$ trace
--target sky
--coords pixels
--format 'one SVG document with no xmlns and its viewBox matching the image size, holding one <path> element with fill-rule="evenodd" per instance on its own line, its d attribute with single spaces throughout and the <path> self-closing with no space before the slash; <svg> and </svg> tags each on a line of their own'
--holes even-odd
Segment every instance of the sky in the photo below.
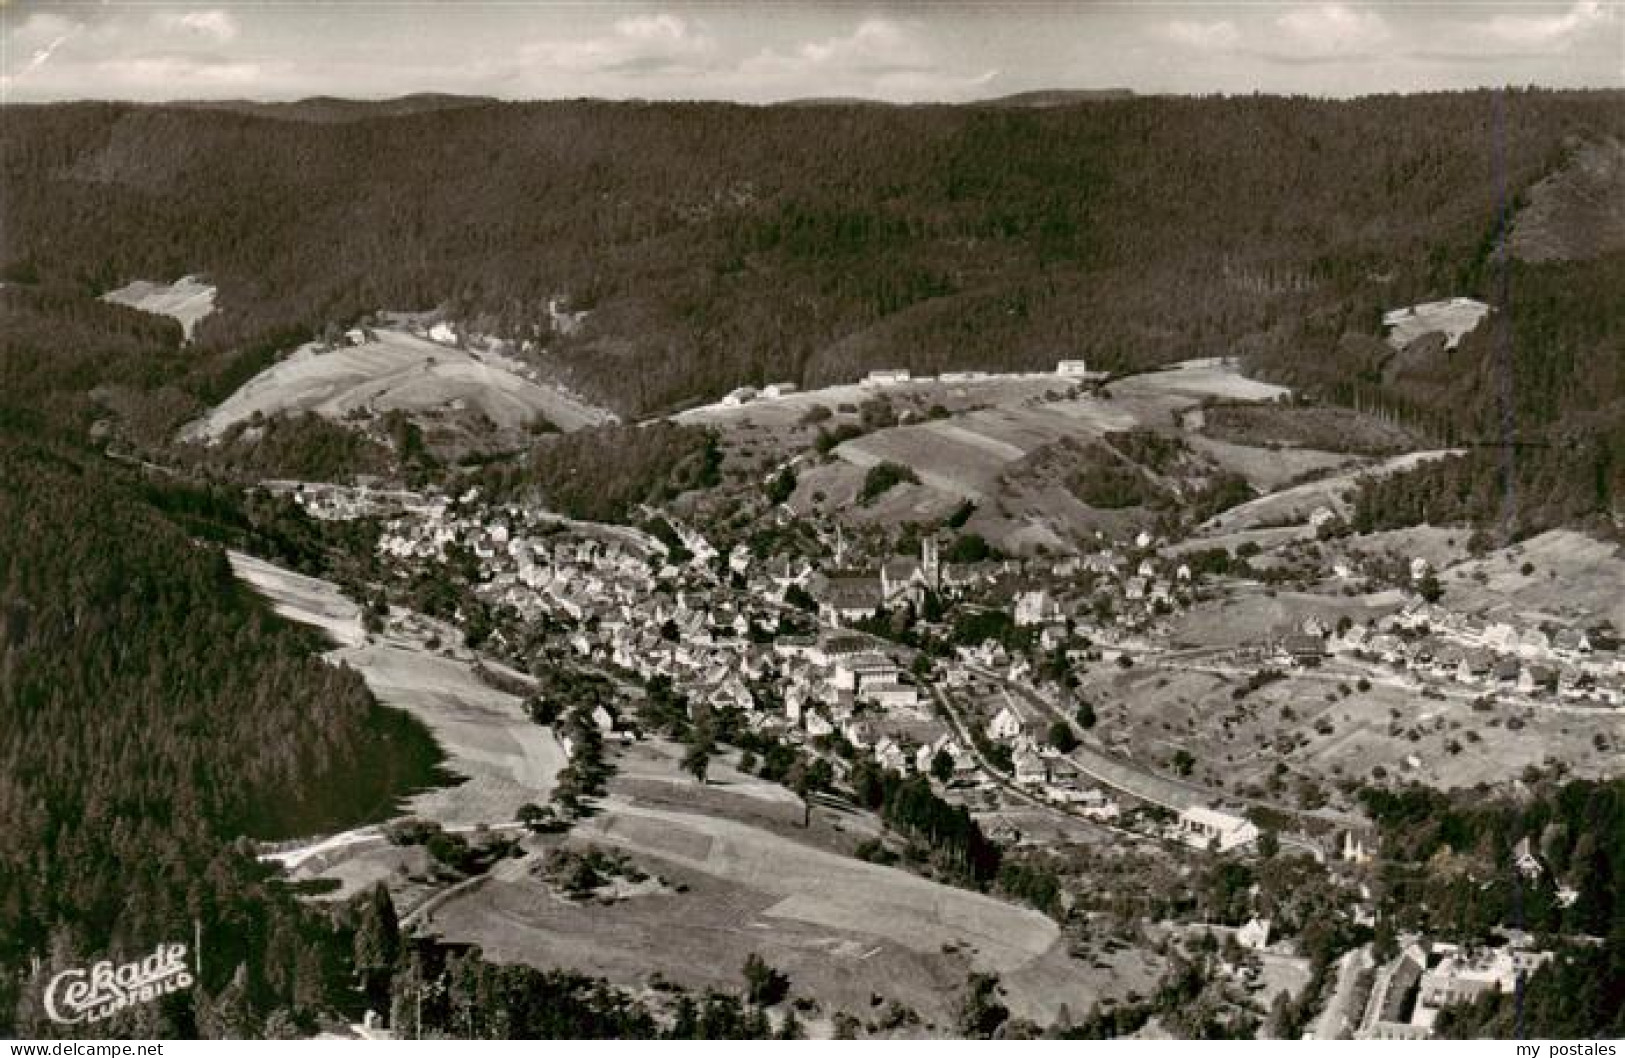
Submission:
<svg viewBox="0 0 1625 1058">
<path fill-rule="evenodd" d="M 1625 88 L 1625 0 L 1565 0 L 1555 3 L 1481 2 L 1095 2 L 1068 0 L 819 2 L 495 0 L 175 2 L 43 2 L 0 0 L 0 101 L 21 102 L 92 98 L 152 101 L 207 98 L 284 100 L 323 95 L 375 99 L 425 91 L 506 98 L 721 99 L 758 103 L 813 97 L 861 97 L 896 102 L 959 102 L 1033 90 L 1125 88 L 1144 93 L 1273 93 L 1336 96 L 1516 85 Z"/>
</svg>

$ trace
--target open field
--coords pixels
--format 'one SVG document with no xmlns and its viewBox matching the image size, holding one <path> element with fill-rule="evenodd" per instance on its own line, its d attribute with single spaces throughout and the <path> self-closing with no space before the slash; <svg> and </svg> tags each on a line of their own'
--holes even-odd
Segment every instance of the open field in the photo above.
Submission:
<svg viewBox="0 0 1625 1058">
<path fill-rule="evenodd" d="M 687 410 L 672 417 L 685 424 L 737 428 L 749 425 L 783 429 L 796 423 L 810 410 L 820 406 L 835 414 L 844 405 L 852 407 L 877 398 L 885 398 L 900 408 L 916 405 L 922 409 L 938 403 L 951 412 L 976 407 L 1009 405 L 1067 391 L 1079 381 L 1049 373 L 991 374 L 975 379 L 946 381 L 930 377 L 898 383 L 874 384 L 855 382 L 796 392 L 777 398 L 759 398 L 737 405 L 714 403 Z"/>
<path fill-rule="evenodd" d="M 1187 360 L 1160 370 L 1133 375 L 1112 383 L 1112 389 L 1118 396 L 1133 396 L 1147 393 L 1171 394 L 1186 398 L 1193 403 L 1205 397 L 1247 401 L 1270 401 L 1286 395 L 1291 391 L 1281 386 L 1249 379 L 1242 375 L 1236 361 L 1216 357 Z"/>
<path fill-rule="evenodd" d="M 687 891 L 664 892 L 609 906 L 563 902 L 529 879 L 489 884 L 437 908 L 432 928 L 450 939 L 476 941 L 492 958 L 574 968 L 635 986 L 655 972 L 690 987 L 738 988 L 739 968 L 753 951 L 790 976 L 793 995 L 814 995 L 829 1009 L 868 1012 L 872 994 L 902 1001 L 940 1028 L 948 1025 L 967 972 L 974 969 L 1000 973 L 1017 1013 L 1047 1021 L 1063 1001 L 1076 1006 L 1114 983 L 1111 971 L 1095 971 L 1065 955 L 1055 924 L 1036 912 L 797 842 L 765 830 L 713 816 L 649 808 L 613 800 L 570 841 L 613 847 Z"/>
<path fill-rule="evenodd" d="M 1208 520 L 1201 528 L 1205 534 L 1233 533 L 1239 530 L 1277 526 L 1304 521 L 1316 508 L 1325 507 L 1338 514 L 1346 514 L 1349 508 L 1348 497 L 1364 476 L 1385 476 L 1404 471 L 1426 462 L 1456 453 L 1456 449 L 1408 453 L 1374 464 L 1340 472 L 1279 491 L 1229 509 Z"/>
<path fill-rule="evenodd" d="M 1397 593 L 1375 593 L 1350 597 L 1308 592 L 1272 591 L 1250 583 L 1229 584 L 1227 594 L 1201 602 L 1169 618 L 1171 639 L 1174 645 L 1226 648 L 1261 643 L 1297 626 L 1310 617 L 1317 617 L 1329 627 L 1335 627 L 1339 618 L 1346 616 L 1354 623 L 1363 624 L 1369 619 L 1385 617 L 1401 608 L 1405 599 Z"/>
<path fill-rule="evenodd" d="M 356 669 L 382 704 L 410 712 L 429 729 L 447 757 L 445 767 L 467 779 L 462 784 L 420 793 L 404 806 L 407 813 L 446 824 L 506 823 L 525 802 L 545 803 L 567 758 L 551 730 L 536 725 L 525 716 L 519 698 L 488 686 L 473 671 L 474 656 L 465 651 L 437 653 L 426 646 L 420 634 L 407 629 L 412 622 L 392 618 L 390 631 L 370 638 L 360 628 L 355 605 L 328 582 L 297 574 L 235 552 L 230 557 L 236 574 L 269 598 L 278 612 L 294 620 L 328 630 L 339 645 L 326 658 Z"/>
<path fill-rule="evenodd" d="M 1458 297 L 1446 300 L 1419 304 L 1384 313 L 1384 326 L 1389 329 L 1388 342 L 1398 350 L 1426 334 L 1441 333 L 1445 335 L 1445 347 L 1452 350 L 1465 335 L 1475 329 L 1490 311 L 1489 306 L 1471 299 Z"/>
<path fill-rule="evenodd" d="M 1188 425 L 1193 418 L 1209 438 L 1243 445 L 1273 447 L 1285 453 L 1300 450 L 1328 449 L 1372 455 L 1391 455 L 1421 447 L 1419 438 L 1407 429 L 1373 415 L 1334 405 L 1228 404 L 1194 411 L 1187 416 Z"/>
<path fill-rule="evenodd" d="M 307 344 L 249 381 L 222 404 L 185 430 L 190 439 L 212 440 L 256 416 L 313 412 L 336 421 L 369 418 L 389 411 L 422 412 L 453 410 L 478 411 L 500 427 L 520 428 L 542 419 L 566 431 L 611 421 L 609 413 L 582 402 L 559 389 L 528 377 L 524 365 L 500 354 L 445 345 L 403 331 L 379 330 L 375 341 L 326 351 L 317 343 Z"/>
<path fill-rule="evenodd" d="M 103 300 L 127 306 L 144 312 L 172 317 L 180 323 L 185 337 L 189 340 L 197 324 L 213 312 L 216 288 L 192 276 L 184 276 L 169 285 L 140 279 L 101 296 Z"/>
<path fill-rule="evenodd" d="M 1269 492 L 1309 473 L 1344 467 L 1361 462 L 1357 457 L 1344 453 L 1304 448 L 1271 448 L 1246 445 L 1198 434 L 1186 437 L 1190 447 L 1224 469 L 1240 475 L 1258 492 Z"/>
<path fill-rule="evenodd" d="M 1478 559 L 1457 563 L 1440 576 L 1452 609 L 1480 614 L 1496 619 L 1545 617 L 1559 622 L 1611 620 L 1617 628 L 1625 629 L 1625 556 L 1619 547 L 1570 530 L 1552 530 Z M 1525 562 L 1534 568 L 1529 575 L 1521 572 Z"/>
<path fill-rule="evenodd" d="M 640 868 L 672 883 L 667 889 L 611 904 L 563 900 L 532 877 L 511 874 L 440 903 L 426 925 L 448 939 L 478 942 L 492 958 L 580 969 L 637 988 L 655 973 L 688 987 L 738 989 L 742 964 L 753 951 L 789 975 L 792 996 L 816 996 L 826 1016 L 841 1008 L 866 1019 L 877 1015 L 871 996 L 897 1000 L 920 1013 L 919 1031 L 947 1032 L 967 973 L 974 969 L 1000 973 L 1013 1011 L 1046 1024 L 1065 1002 L 1076 1014 L 1100 995 L 1150 988 L 1156 969 L 1136 953 L 1124 951 L 1100 968 L 1069 958 L 1056 923 L 1037 912 L 850 856 L 865 817 L 818 808 L 811 829 L 799 827 L 799 801 L 779 789 L 715 761 L 718 783 L 701 787 L 678 770 L 676 750 L 646 742 L 618 752 L 610 796 L 567 839 L 572 846 L 596 845 L 626 853 Z M 696 791 L 690 804 L 678 805 L 684 790 Z"/>
<path fill-rule="evenodd" d="M 1099 537 L 1124 538 L 1148 527 L 1156 514 L 1145 507 L 1096 508 L 1077 499 L 1065 482 L 1078 463 L 1074 449 L 1118 432 L 1144 430 L 1179 439 L 1188 450 L 1179 471 L 1193 485 L 1220 471 L 1239 475 L 1261 494 L 1284 488 L 1304 475 L 1331 471 L 1332 477 L 1261 499 L 1209 524 L 1218 535 L 1303 520 L 1318 505 L 1342 509 L 1342 495 L 1366 469 L 1368 458 L 1346 452 L 1289 444 L 1251 444 L 1205 434 L 1202 401 L 1219 400 L 1235 415 L 1322 415 L 1322 408 L 1295 409 L 1273 403 L 1288 390 L 1243 377 L 1236 362 L 1213 357 L 1113 380 L 1096 392 L 1054 375 L 1002 375 L 967 381 L 920 380 L 884 385 L 850 384 L 733 405 L 710 405 L 678 414 L 677 420 L 721 428 L 732 469 L 751 476 L 795 459 L 798 487 L 788 503 L 797 513 L 879 525 L 940 520 L 968 499 L 979 508 L 967 528 L 1008 552 L 1073 551 Z M 872 400 L 885 400 L 902 422 L 841 442 L 828 460 L 807 453 L 819 430 L 858 423 L 857 407 Z M 883 461 L 908 466 L 917 478 L 864 505 L 856 502 L 866 472 Z M 831 417 L 812 424 L 804 419 L 809 408 L 828 409 Z M 1351 413 L 1362 428 L 1383 425 Z M 1391 469 L 1407 466 L 1411 457 L 1400 457 Z M 1322 429 L 1318 435 L 1333 439 L 1338 431 Z"/>
</svg>

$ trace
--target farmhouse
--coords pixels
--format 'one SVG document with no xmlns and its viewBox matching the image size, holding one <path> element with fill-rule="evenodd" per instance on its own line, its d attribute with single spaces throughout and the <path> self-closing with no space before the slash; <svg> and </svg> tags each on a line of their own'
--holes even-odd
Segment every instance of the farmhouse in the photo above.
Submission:
<svg viewBox="0 0 1625 1058">
<path fill-rule="evenodd" d="M 1055 373 L 1062 377 L 1084 377 L 1088 375 L 1088 371 L 1086 361 L 1082 359 L 1063 359 L 1058 362 Z"/>
</svg>

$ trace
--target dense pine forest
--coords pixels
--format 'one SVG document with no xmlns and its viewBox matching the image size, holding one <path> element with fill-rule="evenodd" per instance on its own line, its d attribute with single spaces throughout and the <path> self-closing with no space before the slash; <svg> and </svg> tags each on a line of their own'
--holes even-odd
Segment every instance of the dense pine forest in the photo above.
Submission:
<svg viewBox="0 0 1625 1058">
<path fill-rule="evenodd" d="M 301 566 L 318 560 L 317 530 L 286 512 L 252 508 L 237 493 L 194 488 L 109 460 L 87 442 L 92 390 L 151 384 L 170 373 L 176 334 L 169 323 L 100 304 L 7 289 L 0 345 L 0 780 L 0 1035 L 55 1035 L 39 1007 L 40 988 L 53 973 L 110 954 L 140 955 L 158 938 L 189 943 L 199 930 L 208 949 L 198 989 L 109 1021 L 105 1030 L 132 1035 L 238 1035 L 259 1031 L 266 1016 L 296 1028 L 344 998 L 349 980 L 343 924 L 302 907 L 238 839 L 305 835 L 388 815 L 400 794 L 438 780 L 438 750 L 415 721 L 377 705 L 357 674 L 319 661 L 322 642 L 281 620 L 235 579 L 214 539 L 254 547 Z"/>
<path fill-rule="evenodd" d="M 718 104 L 502 103 L 277 110 L 92 104 L 10 108 L 0 136 L 0 279 L 47 293 L 60 306 L 133 280 L 201 273 L 220 287 L 219 311 L 202 323 L 194 345 L 109 394 L 150 429 L 219 399 L 294 342 L 384 308 L 444 308 L 476 330 L 544 338 L 557 365 L 587 393 L 637 415 L 714 397 L 739 383 L 840 381 L 882 364 L 922 369 L 1047 367 L 1064 355 L 1120 371 L 1197 355 L 1245 354 L 1256 372 L 1300 386 L 1311 396 L 1380 409 L 1442 443 L 1519 444 L 1522 491 L 1532 499 L 1530 525 L 1606 512 L 1622 488 L 1625 337 L 1619 305 L 1620 247 L 1578 246 L 1533 264 L 1506 257 L 1531 191 L 1583 148 L 1625 139 L 1625 111 L 1617 94 L 1517 91 L 1323 101 L 1301 98 L 1129 98 L 1050 108 L 828 106 L 760 108 Z M 1458 351 L 1393 355 L 1378 340 L 1382 309 L 1453 295 L 1481 297 L 1502 310 Z M 548 301 L 556 295 L 590 316 L 576 335 L 547 337 Z"/>
</svg>

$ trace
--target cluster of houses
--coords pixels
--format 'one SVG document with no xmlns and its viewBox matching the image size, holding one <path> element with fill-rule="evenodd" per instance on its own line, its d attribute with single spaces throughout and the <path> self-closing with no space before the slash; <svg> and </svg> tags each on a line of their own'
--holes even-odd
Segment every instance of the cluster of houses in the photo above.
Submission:
<svg viewBox="0 0 1625 1058">
<path fill-rule="evenodd" d="M 788 586 L 810 580 L 811 568 L 785 560 L 755 561 L 743 549 L 727 554 L 729 570 L 745 577 L 745 591 L 724 588 L 697 562 L 681 569 L 628 542 L 557 531 L 556 521 L 533 522 L 520 510 L 461 514 L 440 503 L 386 523 L 377 548 L 394 559 L 442 562 L 454 546 L 478 559 L 482 578 L 475 588 L 481 599 L 530 619 L 546 617 L 565 623 L 564 644 L 583 660 L 614 666 L 646 678 L 664 676 L 693 703 L 743 710 L 752 727 L 795 740 L 836 733 L 900 771 L 945 749 L 961 772 L 975 767 L 963 748 L 954 743 L 883 641 L 860 635 L 806 635 L 791 625 L 787 608 L 779 601 Z"/>
<path fill-rule="evenodd" d="M 1588 629 L 1490 621 L 1457 613 L 1435 604 L 1416 602 L 1372 629 L 1358 624 L 1324 641 L 1323 650 L 1348 653 L 1402 667 L 1419 676 L 1452 681 L 1475 688 L 1605 706 L 1625 706 L 1625 655 L 1618 639 L 1606 625 Z"/>
<path fill-rule="evenodd" d="M 1100 822 L 1114 822 L 1122 815 L 1119 803 L 1089 781 L 1076 764 L 1053 747 L 1041 741 L 1031 724 L 1011 706 L 1006 705 L 995 713 L 986 726 L 985 735 L 990 742 L 1010 747 L 1015 781 L 1032 792 L 1060 804 L 1071 806 L 1085 816 Z"/>
</svg>

